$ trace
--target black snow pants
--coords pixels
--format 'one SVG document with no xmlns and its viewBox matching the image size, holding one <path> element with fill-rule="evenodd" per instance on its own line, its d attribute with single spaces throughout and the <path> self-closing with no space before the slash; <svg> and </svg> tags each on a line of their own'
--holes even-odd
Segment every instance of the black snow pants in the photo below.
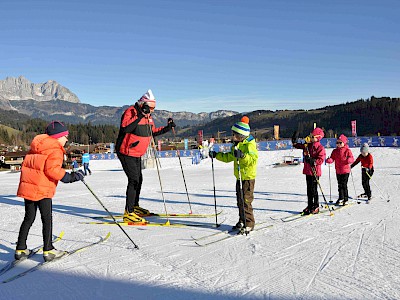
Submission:
<svg viewBox="0 0 400 300">
<path fill-rule="evenodd" d="M 37 207 L 39 209 L 41 216 L 42 224 L 43 246 L 43 251 L 48 251 L 54 249 L 52 242 L 52 198 L 45 198 L 38 201 L 33 201 L 24 199 L 25 203 L 25 216 L 20 228 L 16 250 L 24 250 L 28 248 L 26 243 L 29 231 L 36 217 Z"/>
<path fill-rule="evenodd" d="M 126 193 L 126 203 L 125 210 L 130 213 L 134 211 L 134 206 L 139 206 L 139 198 L 142 184 L 143 180 L 142 174 L 141 157 L 134 157 L 118 154 L 118 157 L 120 161 L 124 171 L 128 179 L 128 183 Z"/>
</svg>

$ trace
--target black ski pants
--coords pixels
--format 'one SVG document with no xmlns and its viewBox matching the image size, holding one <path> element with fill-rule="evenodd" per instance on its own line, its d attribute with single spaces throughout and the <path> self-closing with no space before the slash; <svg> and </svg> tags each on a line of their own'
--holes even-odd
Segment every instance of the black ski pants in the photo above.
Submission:
<svg viewBox="0 0 400 300">
<path fill-rule="evenodd" d="M 362 168 L 362 185 L 364 189 L 364 191 L 368 198 L 372 197 L 371 196 L 371 192 L 370 183 L 370 178 L 367 174 L 366 172 L 367 172 L 365 168 Z"/>
<path fill-rule="evenodd" d="M 130 213 L 134 211 L 134 206 L 139 206 L 139 199 L 142 183 L 143 182 L 141 161 L 141 157 L 134 157 L 118 154 L 118 157 L 120 161 L 124 171 L 128 179 L 128 183 L 126 193 L 126 203 L 125 210 Z"/>
<path fill-rule="evenodd" d="M 337 181 L 338 183 L 338 187 L 339 199 L 341 199 L 345 201 L 348 201 L 348 185 L 349 173 L 345 174 L 336 174 Z"/>
<path fill-rule="evenodd" d="M 254 179 L 250 180 L 243 180 L 241 184 L 239 180 L 236 181 L 236 187 L 237 205 L 239 209 L 239 220 L 248 227 L 254 228 L 255 222 L 252 205 L 254 198 L 254 194 L 255 180 Z M 244 203 L 242 202 L 244 198 Z M 246 222 L 243 221 L 246 220 Z"/>
<path fill-rule="evenodd" d="M 37 207 L 39 209 L 41 216 L 42 224 L 43 246 L 43 251 L 48 251 L 54 249 L 52 242 L 52 198 L 45 198 L 38 201 L 33 201 L 24 199 L 25 203 L 25 215 L 24 219 L 20 228 L 16 250 L 24 250 L 28 248 L 26 243 L 29 231 L 36 217 Z"/>
<path fill-rule="evenodd" d="M 318 185 L 317 181 L 319 178 L 312 175 L 306 175 L 307 193 L 308 202 L 308 206 L 309 210 L 312 210 L 318 207 L 319 207 Z"/>
</svg>

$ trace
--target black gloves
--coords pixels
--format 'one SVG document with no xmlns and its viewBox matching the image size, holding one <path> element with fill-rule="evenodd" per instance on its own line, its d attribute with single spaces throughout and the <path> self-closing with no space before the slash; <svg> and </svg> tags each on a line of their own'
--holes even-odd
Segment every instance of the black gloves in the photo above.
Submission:
<svg viewBox="0 0 400 300">
<path fill-rule="evenodd" d="M 304 157 L 305 162 L 309 163 L 311 166 L 315 166 L 316 159 L 309 156 L 305 156 L 305 159 Z"/>
<path fill-rule="evenodd" d="M 245 156 L 243 152 L 239 149 L 235 149 L 234 152 L 234 154 L 235 158 L 240 159 L 244 157 Z"/>
<path fill-rule="evenodd" d="M 142 104 L 141 109 L 143 113 L 147 115 L 148 113 L 149 115 L 151 111 L 149 106 L 146 102 Z"/>
<path fill-rule="evenodd" d="M 371 168 L 365 168 L 366 170 L 367 175 L 369 175 L 369 177 L 373 177 L 372 176 L 374 172 L 374 168 L 373 167 Z"/>
<path fill-rule="evenodd" d="M 85 176 L 83 171 L 81 170 L 76 171 L 78 172 L 72 172 L 70 173 L 66 172 L 64 176 L 61 180 L 64 183 L 72 183 L 77 181 L 81 181 L 83 180 Z"/>
<path fill-rule="evenodd" d="M 167 122 L 167 126 L 171 129 L 176 127 L 176 125 L 173 120 L 172 118 L 168 118 Z"/>
<path fill-rule="evenodd" d="M 212 150 L 209 151 L 209 155 L 211 158 L 215 158 L 217 154 L 218 153 Z"/>
<path fill-rule="evenodd" d="M 299 134 L 297 133 L 299 132 L 295 131 L 292 136 L 291 141 L 292 139 L 292 144 L 296 144 L 298 139 Z"/>
</svg>

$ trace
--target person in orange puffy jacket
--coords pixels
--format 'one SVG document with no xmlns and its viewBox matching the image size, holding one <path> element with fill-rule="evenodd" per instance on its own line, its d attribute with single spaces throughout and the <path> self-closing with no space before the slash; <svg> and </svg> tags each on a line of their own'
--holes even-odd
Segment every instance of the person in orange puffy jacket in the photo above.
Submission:
<svg viewBox="0 0 400 300">
<path fill-rule="evenodd" d="M 37 135 L 31 142 L 30 149 L 23 162 L 21 170 L 20 181 L 17 193 L 17 196 L 24 198 L 25 210 L 25 214 L 24 219 L 20 228 L 15 254 L 15 259 L 18 260 L 28 257 L 30 253 L 26 243 L 29 231 L 35 219 L 37 210 L 39 208 L 43 225 L 42 231 L 43 237 L 43 256 L 46 262 L 52 260 L 65 254 L 66 252 L 54 248 L 52 241 L 52 198 L 55 193 L 57 185 L 60 180 L 65 183 L 70 183 L 84 179 L 84 175 L 82 171 L 68 173 L 62 167 L 65 151 L 64 147 L 68 139 L 68 130 L 65 125 L 57 121 L 52 121 L 46 128 L 45 134 Z"/>
<path fill-rule="evenodd" d="M 348 140 L 346 136 L 342 134 L 339 137 L 336 142 L 336 148 L 332 152 L 330 157 L 325 161 L 329 164 L 335 162 L 336 176 L 338 184 L 339 199 L 336 201 L 336 205 L 339 205 L 342 201 L 342 205 L 346 205 L 348 201 L 348 185 L 347 187 L 350 171 L 351 171 L 350 164 L 354 162 L 354 158 L 352 153 L 347 144 Z"/>
</svg>

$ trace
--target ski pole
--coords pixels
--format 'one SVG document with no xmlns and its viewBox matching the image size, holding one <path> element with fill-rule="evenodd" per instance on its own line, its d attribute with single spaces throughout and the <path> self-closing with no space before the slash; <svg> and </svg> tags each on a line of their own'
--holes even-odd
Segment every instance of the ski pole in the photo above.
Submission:
<svg viewBox="0 0 400 300">
<path fill-rule="evenodd" d="M 184 183 L 185 188 L 188 201 L 190 210 L 189 214 L 192 214 L 191 201 L 190 203 L 189 195 L 187 187 L 186 182 L 182 165 L 181 161 L 180 152 L 177 148 L 177 152 L 176 152 L 178 156 L 181 170 Z M 173 128 L 172 126 L 172 132 L 173 130 L 174 137 L 176 137 L 175 130 L 174 126 Z"/>
<path fill-rule="evenodd" d="M 219 227 L 220 225 L 217 220 L 218 218 L 217 211 L 216 194 L 215 180 L 214 169 L 213 157 L 211 156 L 212 173 L 213 184 L 214 200 L 215 213 L 216 221 L 216 227 Z"/>
<path fill-rule="evenodd" d="M 113 221 L 122 231 L 128 238 L 132 243 L 133 244 L 135 249 L 139 249 L 138 245 L 134 242 L 126 232 L 116 220 L 114 217 L 100 200 L 92 190 L 87 183 L 83 180 L 82 181 L 87 188 L 92 194 L 95 198 L 101 205 L 104 209 L 110 216 L 113 220 Z"/>
<path fill-rule="evenodd" d="M 380 192 L 384 200 L 385 198 L 387 202 L 390 202 L 390 195 L 388 194 L 387 198 L 382 191 L 372 178 L 372 176 L 367 173 L 369 172 L 366 172 L 367 175 L 377 188 Z"/>
<path fill-rule="evenodd" d="M 331 185 L 331 166 L 332 165 L 328 164 L 329 172 L 329 180 L 330 194 L 330 198 L 329 202 L 332 202 L 332 198 Z"/>
<path fill-rule="evenodd" d="M 237 160 L 238 169 L 239 185 L 239 196 L 242 203 L 242 211 L 244 226 L 244 231 L 246 235 L 248 234 L 246 231 L 246 221 L 245 206 L 244 201 L 245 201 L 244 197 L 244 193 L 242 184 L 241 171 L 240 166 L 240 162 L 238 158 Z M 235 147 L 235 150 L 237 150 L 237 147 Z"/>
<path fill-rule="evenodd" d="M 352 178 L 352 182 L 355 194 L 356 199 L 357 198 L 357 194 L 355 185 L 353 177 L 352 170 L 350 170 L 351 178 Z"/>
<path fill-rule="evenodd" d="M 161 178 L 160 174 L 159 165 L 156 163 L 157 172 L 159 180 L 162 197 L 164 206 L 164 208 L 167 220 L 165 224 L 166 226 L 170 225 L 169 215 L 167 210 L 166 203 L 163 190 Z M 154 144 L 155 145 L 154 137 L 153 134 L 152 129 L 150 124 L 148 122 L 148 128 L 150 132 L 150 136 L 151 140 Z M 156 161 L 157 163 L 157 158 Z M 156 153 L 157 155 L 157 152 Z"/>
<path fill-rule="evenodd" d="M 314 166 L 311 166 L 312 171 L 319 187 L 325 203 L 328 208 L 329 212 L 329 215 L 332 216 L 334 215 L 329 206 L 329 204 L 328 204 L 325 196 L 321 185 L 319 180 L 318 179 L 318 175 L 317 177 L 316 171 Z"/>
<path fill-rule="evenodd" d="M 332 216 L 334 215 L 328 204 L 322 189 L 322 187 L 319 180 L 318 181 L 318 177 L 316 173 L 315 167 L 310 164 L 310 166 L 311 168 L 316 181 L 321 191 L 321 193 L 323 197 L 325 203 L 328 208 L 329 212 L 329 215 Z M 306 153 L 307 156 L 310 157 L 310 153 L 307 147 L 308 145 L 306 142 L 304 145 L 304 149 Z"/>
</svg>

